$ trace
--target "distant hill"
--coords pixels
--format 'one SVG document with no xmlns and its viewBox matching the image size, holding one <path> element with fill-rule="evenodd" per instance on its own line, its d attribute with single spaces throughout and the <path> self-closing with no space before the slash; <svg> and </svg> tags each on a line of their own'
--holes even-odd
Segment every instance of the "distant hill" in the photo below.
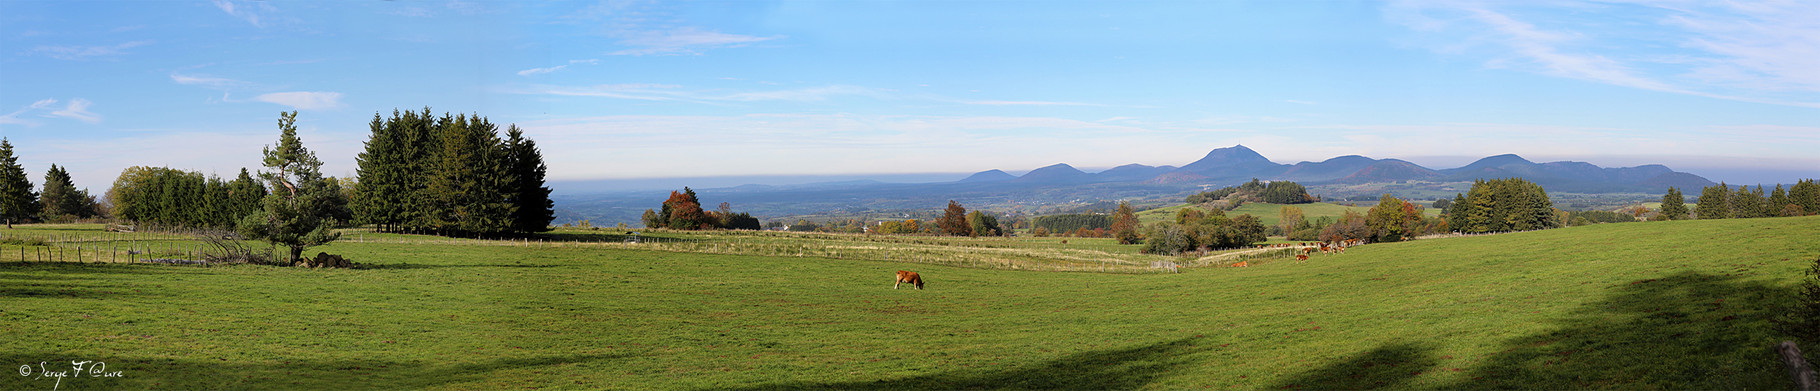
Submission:
<svg viewBox="0 0 1820 391">
<path fill-rule="evenodd" d="M 1405 161 L 1393 159 L 1383 159 L 1375 162 L 1355 172 L 1337 180 L 1334 182 L 1352 184 L 1382 182 L 1389 182 L 1413 180 L 1431 180 L 1443 176 L 1439 172 Z"/>
<path fill-rule="evenodd" d="M 1014 182 L 1027 183 L 1083 183 L 1092 181 L 1092 176 L 1065 163 L 1057 164 L 1036 169 L 1014 180 Z"/>
<path fill-rule="evenodd" d="M 1310 187 L 1310 191 L 1327 198 L 1370 197 L 1392 193 L 1407 197 L 1443 197 L 1467 190 L 1460 183 L 1480 179 L 1519 177 L 1537 183 L 1552 193 L 1609 194 L 1661 194 L 1671 185 L 1692 192 L 1714 183 L 1702 177 L 1657 164 L 1612 168 L 1572 161 L 1537 163 L 1513 154 L 1488 156 L 1461 167 L 1436 170 L 1402 160 L 1345 155 L 1318 162 L 1279 164 L 1242 144 L 1214 149 L 1199 159 L 1179 167 L 1126 164 L 1095 173 L 1087 173 L 1064 162 L 1040 168 L 1018 176 L 996 169 L 978 172 L 959 180 L 885 182 L 847 177 L 789 185 L 753 185 L 730 187 L 695 186 L 706 202 L 731 202 L 736 210 L 749 211 L 760 217 L 831 213 L 842 215 L 937 208 L 954 199 L 970 207 L 1034 212 L 1121 200 L 1174 201 L 1200 191 L 1239 184 L 1254 178 L 1266 181 L 1290 180 Z M 595 219 L 595 224 L 621 222 L 636 224 L 639 212 L 659 205 L 670 189 L 650 189 L 610 196 L 565 195 L 556 200 L 564 216 Z"/>
<path fill-rule="evenodd" d="M 984 171 L 973 174 L 957 182 L 966 183 L 991 182 L 1005 181 L 1015 179 L 1018 177 L 997 169 Z"/>
<path fill-rule="evenodd" d="M 1260 178 L 1275 177 L 1287 170 L 1290 166 L 1272 162 L 1256 152 L 1242 145 L 1237 145 L 1232 147 L 1218 148 L 1211 151 L 1201 159 L 1183 166 L 1175 171 L 1193 173 L 1216 179 L 1230 179 L 1239 178 L 1248 179 L 1254 177 Z"/>
</svg>

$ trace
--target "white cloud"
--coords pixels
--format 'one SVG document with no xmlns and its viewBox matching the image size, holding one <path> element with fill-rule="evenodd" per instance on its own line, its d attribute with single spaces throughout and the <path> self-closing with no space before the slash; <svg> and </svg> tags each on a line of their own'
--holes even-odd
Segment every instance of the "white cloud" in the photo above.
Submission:
<svg viewBox="0 0 1820 391">
<path fill-rule="evenodd" d="M 270 93 L 257 96 L 254 100 L 288 106 L 301 110 L 315 110 L 336 108 L 341 106 L 340 100 L 343 94 L 335 92 L 310 92 L 301 91 L 297 92 L 288 92 Z"/>
<path fill-rule="evenodd" d="M 42 54 L 53 58 L 65 60 L 85 60 L 97 57 L 106 57 L 126 54 L 126 49 L 147 45 L 152 41 L 133 41 L 109 46 L 90 46 L 68 45 L 59 46 L 49 45 L 38 46 L 33 49 L 34 53 Z"/>
<path fill-rule="evenodd" d="M 88 107 L 93 103 L 85 99 L 77 98 L 71 100 L 63 110 L 56 110 L 48 114 L 51 116 L 69 118 L 92 124 L 101 122 L 101 117 L 97 114 L 88 111 Z M 34 108 L 38 105 L 34 103 Z M 40 101 L 41 104 L 46 101 Z"/>
<path fill-rule="evenodd" d="M 241 19 L 256 27 L 265 27 L 261 14 L 268 14 L 275 11 L 274 7 L 264 2 L 244 2 L 238 3 L 228 0 L 213 0 L 213 4 L 219 9 L 233 17 Z"/>
<path fill-rule="evenodd" d="M 887 96 L 884 92 L 877 90 L 863 87 L 842 85 L 827 86 L 790 90 L 768 91 L 739 93 L 707 98 L 713 100 L 740 101 L 824 101 L 833 96 L 848 95 L 854 95 L 878 97 Z"/>
<path fill-rule="evenodd" d="M 51 107 L 58 102 L 56 99 L 51 99 L 47 98 L 42 100 L 37 101 L 27 107 L 33 109 L 42 109 Z"/>
<path fill-rule="evenodd" d="M 564 69 L 568 65 L 558 65 L 558 66 L 542 68 L 534 68 L 522 70 L 515 73 L 521 76 L 526 76 L 549 73 Z"/>
<path fill-rule="evenodd" d="M 1421 33 L 1422 43 L 1444 54 L 1482 57 L 1488 67 L 1510 69 L 1639 89 L 1750 102 L 1820 108 L 1820 63 L 1820 2 L 1726 2 L 1610 0 L 1578 3 L 1530 2 L 1397 2 L 1385 8 L 1385 17 Z"/>
<path fill-rule="evenodd" d="M 654 55 L 700 55 L 702 50 L 717 48 L 738 47 L 753 43 L 783 38 L 779 36 L 763 37 L 758 36 L 722 33 L 715 31 L 707 31 L 692 27 L 683 27 L 674 29 L 655 31 L 642 31 L 619 34 L 624 36 L 620 44 L 634 47 L 609 53 L 611 55 L 631 55 L 635 56 Z"/>
<path fill-rule="evenodd" d="M 174 81 L 179 84 L 190 85 L 199 85 L 219 89 L 224 89 L 232 87 L 248 85 L 249 83 L 237 80 L 207 76 L 196 76 L 173 73 L 168 76 Z"/>
</svg>

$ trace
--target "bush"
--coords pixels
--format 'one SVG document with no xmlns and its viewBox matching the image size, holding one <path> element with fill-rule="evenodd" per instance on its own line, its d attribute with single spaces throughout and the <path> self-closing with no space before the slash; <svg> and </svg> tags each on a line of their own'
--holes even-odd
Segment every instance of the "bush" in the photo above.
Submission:
<svg viewBox="0 0 1820 391">
<path fill-rule="evenodd" d="M 1820 257 L 1814 263 L 1805 273 L 1809 277 L 1799 285 L 1793 305 L 1785 309 L 1783 314 L 1774 320 L 1773 324 L 1777 331 L 1795 338 L 1803 346 L 1811 350 L 1820 350 Z"/>
</svg>

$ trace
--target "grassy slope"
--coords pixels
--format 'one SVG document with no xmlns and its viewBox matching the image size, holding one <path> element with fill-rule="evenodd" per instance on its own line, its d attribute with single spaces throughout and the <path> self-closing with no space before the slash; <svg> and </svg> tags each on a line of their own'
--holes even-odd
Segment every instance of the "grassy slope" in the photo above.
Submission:
<svg viewBox="0 0 1820 391">
<path fill-rule="evenodd" d="M 1197 269 L 1170 276 L 1002 271 L 877 262 L 608 250 L 343 243 L 324 249 L 384 267 L 367 270 L 306 270 L 255 266 L 201 267 L 0 263 L 0 348 L 0 364 L 99 359 L 125 377 L 65 379 L 63 388 L 356 388 L 821 388 L 858 389 L 1015 387 L 1022 388 L 1415 388 L 1782 388 L 1786 379 L 1766 347 L 1776 340 L 1762 319 L 1820 253 L 1820 217 L 1598 225 L 1527 233 L 1372 245 L 1302 263 L 1279 262 L 1241 269 Z M 890 290 L 886 277 L 899 268 L 922 271 L 931 281 L 926 291 Z M 0 376 L 0 389 L 44 389 L 50 381 Z"/>
</svg>

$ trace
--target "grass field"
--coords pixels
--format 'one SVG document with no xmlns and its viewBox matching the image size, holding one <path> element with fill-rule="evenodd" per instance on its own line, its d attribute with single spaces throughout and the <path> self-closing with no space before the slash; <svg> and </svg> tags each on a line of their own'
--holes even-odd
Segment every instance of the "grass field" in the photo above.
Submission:
<svg viewBox="0 0 1820 391">
<path fill-rule="evenodd" d="M 0 364 L 68 368 L 70 361 L 102 361 L 118 378 L 63 378 L 59 389 L 509 389 L 552 388 L 679 389 L 1233 388 L 1258 389 L 1471 388 L 1761 389 L 1790 387 L 1769 346 L 1778 340 L 1764 319 L 1791 294 L 1803 268 L 1820 255 L 1820 217 L 1593 225 L 1523 233 L 1369 245 L 1302 263 L 1270 262 L 1247 268 L 1196 268 L 1177 274 L 1062 273 L 786 255 L 703 254 L 580 244 L 447 240 L 375 235 L 309 250 L 345 254 L 367 269 L 323 270 L 247 265 L 210 267 L 0 260 Z M 888 277 L 895 270 L 918 270 L 929 279 L 928 290 L 891 290 Z M 0 374 L 0 389 L 50 389 L 55 379 Z M 727 240 L 674 235 L 680 246 L 712 246 Z M 774 249 L 795 241 L 808 248 L 820 239 L 777 237 Z"/>
<path fill-rule="evenodd" d="M 1303 211 L 1305 218 L 1311 221 L 1323 217 L 1331 217 L 1336 219 L 1349 210 L 1363 215 L 1370 209 L 1370 205 L 1360 206 L 1350 206 L 1332 203 L 1293 204 Z M 1254 203 L 1247 203 L 1233 210 L 1224 212 L 1227 216 L 1234 217 L 1243 214 L 1250 214 L 1260 219 L 1261 223 L 1267 227 L 1275 225 L 1280 221 L 1282 204 Z M 1169 207 L 1147 210 L 1137 213 L 1141 223 L 1146 224 L 1164 221 L 1172 221 L 1179 210 L 1190 205 L 1183 204 Z M 1441 211 L 1422 203 L 1424 214 L 1430 217 L 1438 216 Z"/>
</svg>

